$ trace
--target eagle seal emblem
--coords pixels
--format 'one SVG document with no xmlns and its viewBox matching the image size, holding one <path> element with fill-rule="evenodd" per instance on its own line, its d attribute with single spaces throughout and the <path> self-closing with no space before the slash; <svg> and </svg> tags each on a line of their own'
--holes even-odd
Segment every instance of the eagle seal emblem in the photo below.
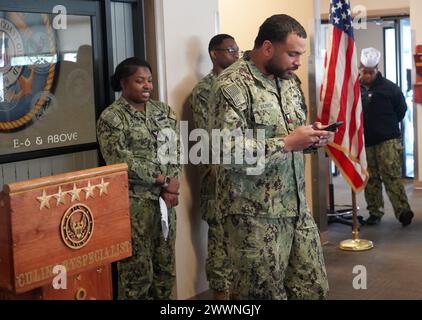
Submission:
<svg viewBox="0 0 422 320">
<path fill-rule="evenodd" d="M 0 88 L 0 132 L 20 129 L 37 119 L 40 113 L 44 112 L 51 102 L 49 96 L 44 94 L 40 96 L 39 92 L 51 93 L 54 89 L 57 67 L 58 57 L 56 35 L 55 31 L 52 27 L 49 14 L 9 12 L 5 15 L 0 17 L 0 77 L 2 84 Z M 38 99 L 34 98 L 38 93 Z"/>
<path fill-rule="evenodd" d="M 94 222 L 92 214 L 90 208 L 83 204 L 75 204 L 68 209 L 63 216 L 61 222 L 61 233 L 62 239 L 67 246 L 72 249 L 79 249 L 85 246 L 88 242 L 92 236 L 94 228 Z"/>
</svg>

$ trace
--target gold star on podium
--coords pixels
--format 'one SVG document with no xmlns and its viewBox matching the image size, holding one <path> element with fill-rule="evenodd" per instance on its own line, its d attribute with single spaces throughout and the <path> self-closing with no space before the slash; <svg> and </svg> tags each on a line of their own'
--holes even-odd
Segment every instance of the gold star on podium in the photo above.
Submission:
<svg viewBox="0 0 422 320">
<path fill-rule="evenodd" d="M 61 186 L 59 186 L 59 188 L 58 193 L 53 196 L 57 199 L 57 201 L 56 206 L 58 207 L 61 203 L 64 204 L 65 202 L 65 197 L 67 193 L 66 192 L 62 192 Z"/>
<path fill-rule="evenodd" d="M 97 185 L 100 191 L 100 195 L 101 197 L 103 193 L 108 194 L 107 188 L 110 183 L 109 182 L 105 183 L 103 177 L 101 180 L 101 184 Z"/>
<path fill-rule="evenodd" d="M 40 210 L 41 210 L 45 207 L 49 209 L 50 207 L 49 201 L 51 197 L 46 195 L 46 191 L 44 189 L 41 197 L 37 197 L 38 201 L 40 201 Z"/>
<path fill-rule="evenodd" d="M 79 195 L 80 189 L 77 188 L 75 183 L 73 186 L 73 188 L 70 192 L 71 196 L 71 201 L 72 203 L 77 200 L 80 201 L 80 197 Z"/>
<path fill-rule="evenodd" d="M 83 189 L 86 194 L 86 196 L 85 200 L 86 200 L 90 197 L 94 198 L 94 191 L 96 187 L 95 185 L 92 186 L 89 180 L 88 182 L 88 186 L 84 188 Z"/>
</svg>

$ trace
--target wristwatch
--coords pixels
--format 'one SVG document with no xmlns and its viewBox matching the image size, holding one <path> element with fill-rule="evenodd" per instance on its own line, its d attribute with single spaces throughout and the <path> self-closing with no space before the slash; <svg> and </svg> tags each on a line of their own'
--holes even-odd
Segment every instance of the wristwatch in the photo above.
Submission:
<svg viewBox="0 0 422 320">
<path fill-rule="evenodd" d="M 167 176 L 164 181 L 163 186 L 162 184 L 162 188 L 166 189 L 169 185 L 171 179 L 172 178 Z"/>
</svg>

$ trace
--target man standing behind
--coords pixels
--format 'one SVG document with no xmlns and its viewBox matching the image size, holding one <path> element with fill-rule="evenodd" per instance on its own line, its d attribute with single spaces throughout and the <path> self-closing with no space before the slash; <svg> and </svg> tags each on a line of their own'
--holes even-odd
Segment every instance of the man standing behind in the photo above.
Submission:
<svg viewBox="0 0 422 320">
<path fill-rule="evenodd" d="M 224 239 L 233 268 L 232 299 L 324 299 L 328 291 L 328 284 L 318 230 L 305 201 L 303 149 L 325 146 L 332 135 L 328 131 L 320 130 L 323 126 L 319 123 L 306 125 L 306 108 L 300 88 L 294 73 L 300 65 L 300 58 L 306 48 L 306 31 L 296 20 L 287 15 L 278 14 L 270 17 L 261 26 L 253 49 L 224 71 L 217 79 L 210 98 L 211 129 L 235 132 L 241 131 L 244 137 L 245 153 L 260 149 L 265 155 L 265 166 L 259 174 L 252 175 L 249 166 L 234 160 L 235 149 L 244 145 L 226 139 L 223 143 L 223 155 L 231 150 L 232 160 L 216 167 L 216 194 L 217 210 L 223 215 Z M 264 131 L 266 140 L 256 138 Z M 248 136 L 246 130 L 253 130 L 254 137 Z"/>
<path fill-rule="evenodd" d="M 200 165 L 200 209 L 202 214 L 202 218 L 207 222 L 209 227 L 208 234 L 208 255 L 206 263 L 206 273 L 210 287 L 214 292 L 214 299 L 226 299 L 230 283 L 231 272 L 227 255 L 222 245 L 223 233 L 223 229 L 220 222 L 220 218 L 215 209 L 214 201 L 215 197 L 215 173 L 209 165 Z M 190 98 L 190 104 L 192 111 L 194 124 L 195 128 L 207 129 L 209 125 L 209 114 L 207 105 L 212 86 L 220 73 L 239 58 L 239 49 L 233 37 L 226 34 L 218 34 L 211 39 L 208 47 L 208 51 L 213 64 L 213 68 L 210 73 L 203 78 L 195 87 L 192 92 Z"/>
<path fill-rule="evenodd" d="M 401 180 L 402 147 L 400 139 L 401 135 L 399 124 L 405 115 L 407 107 L 404 97 L 399 87 L 392 82 L 384 78 L 378 70 L 381 53 L 373 48 L 362 49 L 360 67 L 362 100 L 364 121 L 364 129 L 365 143 L 368 166 L 369 179 L 365 189 L 365 197 L 370 215 L 366 222 L 369 226 L 379 223 L 384 214 L 383 209 L 384 205 L 382 193 L 382 183 L 383 183 L 394 210 L 396 218 L 405 226 L 410 224 L 414 215 L 410 208 L 405 190 Z"/>
</svg>

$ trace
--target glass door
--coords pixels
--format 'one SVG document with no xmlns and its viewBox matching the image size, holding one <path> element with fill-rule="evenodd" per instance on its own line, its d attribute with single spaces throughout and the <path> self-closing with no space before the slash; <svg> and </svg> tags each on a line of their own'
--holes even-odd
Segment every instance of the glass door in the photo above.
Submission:
<svg viewBox="0 0 422 320">
<path fill-rule="evenodd" d="M 412 61 L 411 38 L 410 18 L 398 18 L 391 20 L 394 23 L 384 28 L 384 49 L 385 72 L 386 78 L 395 83 L 400 87 L 406 100 L 408 109 L 404 118 L 401 124 L 403 145 L 404 149 L 403 156 L 403 177 L 414 178 L 414 135 L 413 112 L 413 96 L 411 80 Z"/>
<path fill-rule="evenodd" d="M 103 50 L 101 36 L 100 3 L 95 1 L 63 1 L 58 6 L 56 1 L 46 1 L 41 2 L 27 1 L 6 1 L 0 5 L 0 162 L 5 162 L 35 158 L 97 148 L 95 126 L 97 110 L 96 106 L 103 106 L 105 102 Z"/>
<path fill-rule="evenodd" d="M 401 44 L 400 48 L 401 64 L 401 87 L 407 103 L 408 109 L 403 120 L 403 134 L 404 156 L 404 175 L 407 177 L 414 178 L 414 121 L 413 116 L 414 112 L 413 95 L 413 90 L 411 74 L 413 57 L 412 58 L 411 34 L 410 18 L 404 18 L 400 20 L 400 35 Z"/>
</svg>

